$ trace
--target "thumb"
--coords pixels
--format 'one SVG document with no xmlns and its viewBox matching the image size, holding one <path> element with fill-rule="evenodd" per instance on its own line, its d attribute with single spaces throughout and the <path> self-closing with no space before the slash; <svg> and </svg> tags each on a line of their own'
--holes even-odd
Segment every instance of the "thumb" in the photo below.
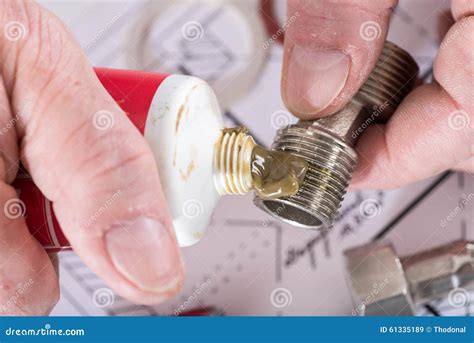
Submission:
<svg viewBox="0 0 474 343">
<path fill-rule="evenodd" d="M 397 0 L 369 1 L 341 1 L 337 2 L 326 0 L 316 1 L 288 0 L 288 18 L 295 18 L 285 33 L 283 69 L 281 86 L 283 99 L 289 110 L 302 119 L 313 119 L 333 113 L 342 107 L 356 92 L 367 78 L 376 63 L 386 37 L 391 11 Z"/>
<path fill-rule="evenodd" d="M 153 157 L 146 142 L 124 113 L 102 87 L 87 60 L 72 36 L 57 18 L 33 2 L 0 2 L 0 27 L 4 27 L 1 21 L 20 23 L 25 36 L 18 40 L 0 40 L 0 60 L 4 62 L 2 71 L 6 91 L 13 109 L 25 109 L 20 113 L 14 113 L 21 146 L 22 161 L 45 196 L 52 201 L 58 221 L 78 255 L 119 294 L 135 302 L 144 303 L 155 303 L 163 301 L 177 292 L 183 280 L 182 262 Z M 105 113 L 112 123 L 104 128 L 98 128 L 94 121 L 97 113 Z"/>
</svg>

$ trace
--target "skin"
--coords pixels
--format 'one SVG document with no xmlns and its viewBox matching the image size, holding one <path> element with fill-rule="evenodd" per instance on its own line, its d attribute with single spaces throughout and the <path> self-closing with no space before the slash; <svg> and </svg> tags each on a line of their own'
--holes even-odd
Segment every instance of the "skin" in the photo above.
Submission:
<svg viewBox="0 0 474 343">
<path fill-rule="evenodd" d="M 24 38 L 13 42 L 0 35 L 0 128 L 14 126 L 0 136 L 0 208 L 17 195 L 10 185 L 17 173 L 19 161 L 25 166 L 42 192 L 52 201 L 59 221 L 75 251 L 90 268 L 106 281 L 115 292 L 136 303 L 153 304 L 166 300 L 178 291 L 183 281 L 183 266 L 152 155 L 145 141 L 100 84 L 79 46 L 58 18 L 32 1 L 0 1 L 0 29 L 14 20 L 23 24 L 27 32 Z M 446 35 L 444 48 L 439 51 L 434 67 L 435 83 L 419 86 L 404 102 L 386 125 L 372 126 L 362 137 L 357 147 L 360 159 L 352 187 L 357 188 L 395 187 L 433 175 L 446 169 L 473 170 L 472 144 L 473 82 L 473 48 L 474 20 L 467 20 L 474 10 L 470 1 L 452 1 L 452 12 L 457 21 Z M 282 80 L 282 95 L 287 106 L 300 118 L 317 118 L 330 114 L 343 106 L 365 80 L 381 49 L 394 1 L 301 1 L 289 0 L 289 15 L 298 11 L 298 19 L 287 29 Z M 24 219 L 0 216 L 0 315 L 43 315 L 49 313 L 60 297 L 55 256 L 48 256 L 28 231 Z M 362 45 L 357 35 L 361 22 L 376 21 L 380 26 L 380 38 Z M 109 130 L 97 130 L 93 124 L 93 117 L 99 110 L 114 113 L 115 124 Z M 459 130 L 451 130 L 446 119 L 454 110 L 467 112 L 471 124 Z M 83 226 L 119 189 L 121 195 L 110 208 L 89 225 Z M 326 87 L 316 87 L 319 81 L 325 81 Z M 290 57 L 298 50 L 300 59 Z"/>
<path fill-rule="evenodd" d="M 13 121 L 15 127 L 4 131 L 0 138 L 0 208 L 4 208 L 7 201 L 18 196 L 10 185 L 16 175 L 19 161 L 26 167 L 45 196 L 51 200 L 59 222 L 77 254 L 96 273 L 118 294 L 137 303 L 152 304 L 161 302 L 175 294 L 183 282 L 183 269 L 181 257 L 152 154 L 144 139 L 101 85 L 87 59 L 71 34 L 58 18 L 33 2 L 23 1 L 0 1 L 0 127 L 5 128 Z M 58 276 L 52 261 L 38 243 L 29 233 L 23 217 L 12 219 L 2 214 L 0 218 L 0 315 L 45 315 L 55 306 L 59 296 Z M 105 131 L 94 127 L 93 115 L 99 111 L 108 111 L 114 114 L 114 125 Z M 5 25 L 13 21 L 21 23 L 26 29 L 25 37 L 15 41 L 7 40 L 4 31 Z M 109 208 L 88 225 L 84 225 L 118 190 L 120 195 Z M 31 285 L 23 286 L 31 279 Z"/>
<path fill-rule="evenodd" d="M 448 169 L 474 172 L 473 146 L 474 102 L 472 95 L 474 91 L 473 77 L 474 73 L 474 6 L 471 0 L 452 0 L 451 9 L 455 22 L 446 34 L 436 57 L 433 69 L 434 81 L 430 84 L 420 85 L 406 98 L 386 125 L 372 125 L 361 137 L 357 145 L 359 160 L 351 185 L 351 189 L 376 188 L 394 188 L 432 176 Z M 352 1 L 347 0 L 325 1 L 289 0 L 288 18 L 298 12 L 297 19 L 285 31 L 284 60 L 282 79 L 282 96 L 287 107 L 297 116 L 303 119 L 314 119 L 326 116 L 342 108 L 366 79 L 377 60 L 385 39 L 392 10 L 398 2 L 392 0 L 370 1 L 366 0 Z M 359 29 L 366 21 L 374 21 L 380 26 L 379 38 L 369 41 L 361 40 Z M 450 128 L 449 118 L 455 111 L 464 124 Z M 340 62 L 334 67 L 335 60 Z"/>
</svg>

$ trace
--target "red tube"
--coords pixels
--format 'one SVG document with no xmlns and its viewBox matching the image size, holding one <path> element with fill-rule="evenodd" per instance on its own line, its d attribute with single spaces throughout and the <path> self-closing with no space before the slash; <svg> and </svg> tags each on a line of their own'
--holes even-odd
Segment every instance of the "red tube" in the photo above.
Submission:
<svg viewBox="0 0 474 343">
<path fill-rule="evenodd" d="M 168 74 L 153 73 L 133 71 L 96 68 L 95 71 L 100 81 L 104 87 L 127 115 L 132 122 L 143 135 L 147 118 L 152 101 L 158 88 Z M 24 174 L 19 174 L 13 184 L 19 195 L 19 199 L 23 202 L 22 207 L 26 222 L 31 233 L 43 246 L 49 252 L 54 252 L 66 249 L 70 249 L 70 245 L 63 233 L 56 219 L 51 202 L 46 199 L 28 175 Z"/>
</svg>

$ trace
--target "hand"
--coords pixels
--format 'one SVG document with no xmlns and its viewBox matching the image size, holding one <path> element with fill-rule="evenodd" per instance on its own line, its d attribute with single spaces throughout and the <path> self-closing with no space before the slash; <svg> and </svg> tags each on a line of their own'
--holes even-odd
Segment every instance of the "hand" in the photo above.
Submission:
<svg viewBox="0 0 474 343">
<path fill-rule="evenodd" d="M 435 81 L 430 84 L 421 85 L 408 95 L 386 125 L 371 125 L 361 137 L 356 147 L 359 157 L 359 161 L 350 188 L 380 188 L 395 187 L 431 176 L 450 168 L 474 172 L 474 164 L 472 139 L 474 119 L 474 48 L 474 5 L 472 1 L 452 0 L 452 13 L 456 21 L 444 38 L 434 64 L 433 72 Z M 316 119 L 330 114 L 342 108 L 356 92 L 366 79 L 377 61 L 387 34 L 391 10 L 396 4 L 396 0 L 370 1 L 288 0 L 288 19 L 294 15 L 297 19 L 289 25 L 285 35 L 283 71 L 282 78 L 282 94 L 286 105 L 294 114 L 303 119 Z M 375 21 L 380 28 L 380 38 L 369 41 L 361 39 L 359 32 L 361 26 L 368 21 Z"/>
<path fill-rule="evenodd" d="M 119 294 L 135 302 L 148 304 L 161 302 L 177 292 L 183 280 L 182 261 L 161 187 L 153 156 L 144 139 L 101 85 L 77 43 L 61 22 L 53 15 L 31 1 L 0 1 L 0 178 L 0 207 L 4 208 L 7 201 L 17 197 L 15 190 L 10 184 L 14 179 L 21 161 L 45 196 L 52 201 L 59 222 L 77 254 Z M 0 315 L 41 315 L 49 313 L 59 298 L 58 276 L 48 255 L 30 234 L 23 218 L 14 219 L 2 214 L 0 218 Z M 101 110 L 107 110 L 115 114 L 115 123 L 111 129 L 101 131 L 93 128 L 93 114 Z M 97 217 L 96 213 L 120 189 L 120 194 L 108 208 Z"/>
</svg>

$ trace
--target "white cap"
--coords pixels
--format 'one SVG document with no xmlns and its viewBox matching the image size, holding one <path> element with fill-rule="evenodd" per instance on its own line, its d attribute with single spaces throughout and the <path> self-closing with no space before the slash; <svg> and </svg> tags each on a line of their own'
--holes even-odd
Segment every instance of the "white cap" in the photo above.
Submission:
<svg viewBox="0 0 474 343">
<path fill-rule="evenodd" d="M 146 123 L 144 134 L 155 157 L 163 190 L 168 203 L 177 237 L 180 246 L 189 246 L 199 241 L 208 225 L 219 198 L 213 178 L 213 162 L 215 145 L 221 135 L 223 124 L 220 110 L 214 92 L 206 82 L 194 77 L 179 75 L 170 75 L 160 85 L 152 101 Z"/>
</svg>

